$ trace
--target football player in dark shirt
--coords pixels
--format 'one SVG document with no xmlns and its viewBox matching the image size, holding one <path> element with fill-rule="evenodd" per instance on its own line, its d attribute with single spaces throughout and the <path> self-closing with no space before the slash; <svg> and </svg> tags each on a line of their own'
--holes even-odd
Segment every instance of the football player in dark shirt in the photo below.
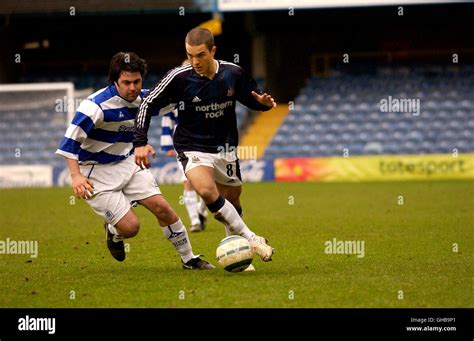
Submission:
<svg viewBox="0 0 474 341">
<path fill-rule="evenodd" d="M 248 240 L 254 252 L 264 261 L 271 261 L 273 249 L 264 238 L 253 233 L 241 218 L 242 212 L 240 197 L 242 184 L 238 158 L 235 152 L 238 142 L 238 134 L 235 109 L 236 100 L 253 110 L 265 111 L 277 106 L 274 99 L 266 93 L 262 94 L 255 81 L 239 66 L 232 63 L 214 59 L 216 48 L 213 36 L 209 30 L 201 28 L 194 28 L 186 35 L 185 46 L 190 64 L 178 67 L 168 72 L 165 76 L 150 92 L 141 103 L 135 123 L 134 133 L 135 161 L 139 167 L 150 168 L 149 154 L 155 157 L 155 151 L 147 142 L 147 134 L 152 114 L 158 110 L 164 113 L 168 112 L 173 108 L 177 108 L 180 121 L 176 129 L 173 139 L 174 146 L 187 178 L 197 192 L 201 196 L 216 219 L 225 225 L 227 235 L 240 235 Z"/>
</svg>

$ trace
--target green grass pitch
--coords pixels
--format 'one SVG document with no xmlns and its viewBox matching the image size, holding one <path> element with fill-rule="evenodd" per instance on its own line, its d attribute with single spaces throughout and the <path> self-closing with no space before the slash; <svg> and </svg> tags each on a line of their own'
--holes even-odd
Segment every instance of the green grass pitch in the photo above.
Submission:
<svg viewBox="0 0 474 341">
<path fill-rule="evenodd" d="M 71 188 L 0 190 L 0 240 L 38 240 L 38 258 L 23 254 L 0 254 L 0 307 L 70 307 L 153 307 L 157 308 L 260 307 L 288 308 L 305 307 L 387 307 L 391 308 L 456 307 L 473 307 L 474 182 L 445 182 L 344 183 L 333 184 L 299 183 L 274 183 L 244 184 L 242 199 L 245 220 L 251 229 L 267 238 L 276 251 L 273 262 L 265 263 L 255 258 L 253 263 L 258 271 L 234 274 L 226 272 L 221 268 L 211 271 L 186 271 L 181 269 L 180 260 L 171 244 L 165 240 L 153 216 L 141 206 L 136 210 L 141 222 L 141 231 L 136 237 L 127 241 L 130 246 L 126 261 L 120 264 L 110 256 L 105 244 L 102 222 L 82 200 L 71 202 Z M 190 233 L 194 251 L 215 264 L 215 249 L 225 235 L 223 226 L 213 219 L 203 233 Z M 325 242 L 334 238 L 340 241 L 356 240 L 365 242 L 364 258 L 346 254 L 326 254 Z M 185 223 L 190 224 L 184 207 L 178 204 L 182 186 L 161 186 L 163 193 Z"/>
</svg>

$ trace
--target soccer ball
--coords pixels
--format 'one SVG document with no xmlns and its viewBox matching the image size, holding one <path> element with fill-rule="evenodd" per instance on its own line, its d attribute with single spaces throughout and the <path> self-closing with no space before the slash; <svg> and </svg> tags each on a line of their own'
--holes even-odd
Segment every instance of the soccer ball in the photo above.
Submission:
<svg viewBox="0 0 474 341">
<path fill-rule="evenodd" d="M 253 257 L 253 252 L 251 248 L 250 244 L 247 239 L 237 235 L 233 235 L 225 238 L 220 242 L 217 248 L 216 253 L 217 260 L 220 265 L 227 271 L 232 272 L 239 272 L 243 271 L 252 263 Z"/>
</svg>

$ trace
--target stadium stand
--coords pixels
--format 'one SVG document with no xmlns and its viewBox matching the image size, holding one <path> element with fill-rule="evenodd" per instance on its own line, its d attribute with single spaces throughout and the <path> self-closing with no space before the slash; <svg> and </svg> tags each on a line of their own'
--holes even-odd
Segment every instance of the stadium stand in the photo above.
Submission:
<svg viewBox="0 0 474 341">
<path fill-rule="evenodd" d="M 324 78 L 318 77 L 310 78 L 295 100 L 294 110 L 290 110 L 265 152 L 265 157 L 300 157 L 341 156 L 345 149 L 352 155 L 451 153 L 454 147 L 460 152 L 474 152 L 474 66 L 411 65 L 395 67 L 380 67 L 376 69 L 358 69 L 356 73 L 345 70 L 335 70 L 332 76 Z M 0 110 L 0 164 L 62 164 L 63 160 L 54 156 L 54 152 L 64 132 L 66 122 L 64 112 L 56 112 L 52 101 L 43 101 L 40 93 L 30 97 L 30 103 L 39 103 L 33 108 L 3 106 Z M 388 99 L 389 93 L 392 98 L 420 100 L 420 115 L 409 112 L 381 112 L 381 99 Z M 95 90 L 104 84 L 103 76 L 64 77 L 60 79 L 42 77 L 34 78 L 35 82 L 56 80 L 61 81 L 73 81 L 79 90 L 89 86 Z M 149 139 L 152 145 L 159 146 L 161 127 L 161 120 L 152 120 Z M 250 115 L 245 107 L 237 105 L 238 128 L 244 127 Z M 148 75 L 146 85 L 150 86 L 160 79 L 158 75 Z M 21 158 L 14 156 L 18 147 L 21 151 Z M 160 151 L 157 157 L 165 159 L 166 155 Z M 61 99 L 62 94 L 56 96 Z"/>
<path fill-rule="evenodd" d="M 0 96 L 3 104 L 0 110 L 0 164 L 5 165 L 32 164 L 55 164 L 54 151 L 64 132 L 67 113 L 55 110 L 55 98 L 62 99 L 65 92 L 57 91 L 41 91 L 28 93 L 27 103 L 23 93 L 1 93 Z"/>
<path fill-rule="evenodd" d="M 0 165 L 25 165 L 44 164 L 58 166 L 64 165 L 64 159 L 57 157 L 54 153 L 63 136 L 68 123 L 66 112 L 62 110 L 56 110 L 56 100 L 64 100 L 64 92 L 33 92 L 28 95 L 28 104 L 25 104 L 25 97 L 15 98 L 15 93 L 0 93 L 0 98 L 3 104 L 0 108 Z M 85 98 L 108 83 L 102 75 L 89 75 L 85 76 L 73 75 L 59 77 L 43 75 L 37 76 L 22 80 L 26 83 L 52 82 L 73 82 L 77 91 L 75 96 L 79 101 Z M 159 147 L 161 132 L 161 119 L 154 119 L 151 124 L 149 138 L 150 145 Z M 247 109 L 239 104 L 236 109 L 239 130 L 245 126 L 249 114 Z M 160 76 L 152 74 L 147 76 L 145 86 L 149 88 L 159 80 Z M 157 159 L 169 159 L 164 152 L 157 148 Z"/>
<path fill-rule="evenodd" d="M 386 67 L 354 73 L 338 70 L 329 78 L 310 78 L 295 101 L 294 109 L 290 111 L 265 153 L 265 157 L 298 157 L 341 156 L 346 148 L 353 155 L 451 153 L 455 147 L 459 152 L 474 152 L 474 140 L 472 132 L 474 127 L 474 66 L 454 66 L 444 67 L 436 65 Z M 420 99 L 420 111 L 418 116 L 413 112 L 382 112 L 381 107 L 381 99 L 388 99 L 389 93 L 394 99 Z"/>
</svg>

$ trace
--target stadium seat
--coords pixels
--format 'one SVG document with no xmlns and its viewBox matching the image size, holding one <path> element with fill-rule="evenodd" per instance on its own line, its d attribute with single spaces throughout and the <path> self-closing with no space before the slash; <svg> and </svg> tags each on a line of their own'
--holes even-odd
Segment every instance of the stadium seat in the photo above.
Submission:
<svg viewBox="0 0 474 341">
<path fill-rule="evenodd" d="M 300 90 L 300 94 L 295 100 L 295 110 L 289 114 L 273 139 L 266 152 L 266 156 L 272 157 L 341 155 L 341 145 L 347 146 L 352 155 L 442 153 L 450 152 L 455 145 L 464 152 L 474 152 L 474 139 L 472 133 L 474 129 L 474 66 L 411 65 L 403 67 L 380 67 L 374 71 L 361 67 L 357 74 L 338 70 L 329 78 L 310 77 L 307 81 L 307 85 Z M 381 112 L 381 99 L 388 99 L 389 93 L 392 98 L 405 98 L 420 99 L 420 112 Z M 294 133 L 300 136 L 293 138 Z"/>
</svg>

